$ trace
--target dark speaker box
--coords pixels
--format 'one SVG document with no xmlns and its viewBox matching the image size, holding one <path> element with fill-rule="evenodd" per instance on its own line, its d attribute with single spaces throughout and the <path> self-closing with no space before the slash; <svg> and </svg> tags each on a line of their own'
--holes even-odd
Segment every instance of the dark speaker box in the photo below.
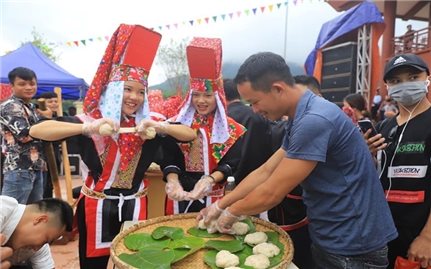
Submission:
<svg viewBox="0 0 431 269">
<path fill-rule="evenodd" d="M 343 100 L 346 95 L 356 92 L 356 75 L 357 53 L 357 44 L 353 42 L 349 42 L 345 43 L 339 44 L 326 48 L 322 51 L 322 67 L 321 90 L 323 97 L 332 102 L 342 105 Z"/>
</svg>

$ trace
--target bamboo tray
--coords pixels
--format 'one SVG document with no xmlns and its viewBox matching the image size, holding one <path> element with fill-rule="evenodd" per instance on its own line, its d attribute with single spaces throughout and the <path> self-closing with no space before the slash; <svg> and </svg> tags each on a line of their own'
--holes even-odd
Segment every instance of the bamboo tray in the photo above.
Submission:
<svg viewBox="0 0 431 269">
<path fill-rule="evenodd" d="M 187 235 L 188 228 L 196 226 L 196 222 L 195 219 L 198 213 L 188 213 L 186 214 L 181 214 L 159 217 L 140 222 L 131 226 L 117 235 L 113 241 L 110 250 L 110 255 L 117 269 L 133 269 L 134 267 L 125 263 L 118 258 L 118 255 L 122 253 L 127 253 L 131 254 L 135 252 L 128 249 L 124 244 L 124 239 L 127 235 L 135 233 L 150 233 L 159 226 L 181 227 Z M 285 251 L 282 262 L 273 268 L 281 269 L 287 268 L 292 261 L 294 250 L 292 241 L 288 234 L 276 225 L 267 221 L 254 217 L 250 217 L 256 227 L 256 231 L 273 231 L 279 233 L 279 241 L 285 246 Z M 204 263 L 204 253 L 208 250 L 202 249 L 171 265 L 173 269 L 208 269 L 211 268 Z M 215 240 L 228 240 L 232 239 L 232 236 L 224 235 Z M 209 240 L 211 239 L 204 238 L 204 240 Z"/>
</svg>

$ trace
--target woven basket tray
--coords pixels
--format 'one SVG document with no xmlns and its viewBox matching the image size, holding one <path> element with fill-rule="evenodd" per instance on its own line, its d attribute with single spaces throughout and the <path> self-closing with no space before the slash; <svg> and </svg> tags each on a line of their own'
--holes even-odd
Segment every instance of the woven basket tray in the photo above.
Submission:
<svg viewBox="0 0 431 269">
<path fill-rule="evenodd" d="M 134 267 L 127 264 L 119 259 L 118 255 L 122 253 L 127 253 L 131 254 L 135 252 L 128 249 L 124 244 L 124 240 L 125 236 L 135 233 L 147 233 L 151 234 L 153 230 L 160 226 L 178 227 L 183 229 L 186 234 L 189 228 L 196 226 L 196 222 L 195 219 L 198 213 L 187 213 L 150 219 L 133 225 L 127 229 L 119 233 L 114 239 L 111 246 L 110 253 L 112 259 L 117 268 L 124 269 L 133 269 Z M 255 225 L 257 231 L 273 231 L 279 233 L 279 241 L 285 246 L 285 251 L 282 262 L 273 268 L 287 268 L 293 258 L 293 254 L 294 250 L 292 241 L 288 234 L 276 225 L 258 218 L 251 217 L 251 219 Z M 208 250 L 202 249 L 171 265 L 173 269 L 208 269 L 211 268 L 204 263 L 204 253 Z M 216 238 L 210 238 L 217 240 L 231 240 L 232 236 L 224 235 L 222 237 Z M 209 240 L 211 239 L 204 238 L 204 240 Z"/>
</svg>

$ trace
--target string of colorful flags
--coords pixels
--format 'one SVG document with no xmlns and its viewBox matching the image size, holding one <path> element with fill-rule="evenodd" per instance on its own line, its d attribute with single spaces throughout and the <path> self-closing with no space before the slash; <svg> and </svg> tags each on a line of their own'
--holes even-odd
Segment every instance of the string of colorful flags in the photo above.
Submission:
<svg viewBox="0 0 431 269">
<path fill-rule="evenodd" d="M 193 19 L 176 23 L 161 25 L 154 27 L 151 29 L 158 31 L 175 30 L 181 27 L 191 27 L 200 25 L 213 23 L 224 22 L 227 20 L 232 20 L 238 18 L 242 16 L 259 15 L 267 12 L 271 13 L 272 12 L 288 5 L 287 1 L 281 2 L 258 7 L 241 10 L 202 18 Z M 48 42 L 49 45 L 54 46 L 64 46 L 73 47 L 86 46 L 94 42 L 108 42 L 110 38 L 109 34 L 104 36 L 100 36 L 77 40 L 61 42 Z M 292 0 L 294 6 L 305 1 L 303 0 Z M 325 0 L 318 0 L 323 1 Z"/>
</svg>

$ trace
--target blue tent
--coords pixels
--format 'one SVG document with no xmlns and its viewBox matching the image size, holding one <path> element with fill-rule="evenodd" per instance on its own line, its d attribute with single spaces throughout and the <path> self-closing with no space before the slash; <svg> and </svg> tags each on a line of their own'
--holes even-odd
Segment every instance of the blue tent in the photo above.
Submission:
<svg viewBox="0 0 431 269">
<path fill-rule="evenodd" d="M 37 96 L 44 92 L 53 91 L 55 87 L 60 87 L 62 90 L 62 99 L 76 100 L 84 97 L 87 89 L 88 89 L 88 84 L 83 79 L 74 76 L 51 60 L 46 56 L 36 47 L 31 43 L 26 43 L 21 47 L 14 51 L 6 55 L 0 57 L 0 61 L 1 83 L 9 83 L 8 77 L 8 73 L 13 69 L 20 66 L 29 68 L 36 72 L 38 84 Z"/>
<path fill-rule="evenodd" d="M 384 22 L 381 14 L 377 7 L 373 2 L 365 1 L 360 4 L 348 10 L 343 14 L 323 24 L 322 26 L 314 49 L 308 56 L 305 63 L 305 67 L 307 75 L 313 75 L 316 58 L 316 54 L 318 50 L 326 46 L 336 39 L 366 24 L 377 23 L 382 23 Z"/>
</svg>

